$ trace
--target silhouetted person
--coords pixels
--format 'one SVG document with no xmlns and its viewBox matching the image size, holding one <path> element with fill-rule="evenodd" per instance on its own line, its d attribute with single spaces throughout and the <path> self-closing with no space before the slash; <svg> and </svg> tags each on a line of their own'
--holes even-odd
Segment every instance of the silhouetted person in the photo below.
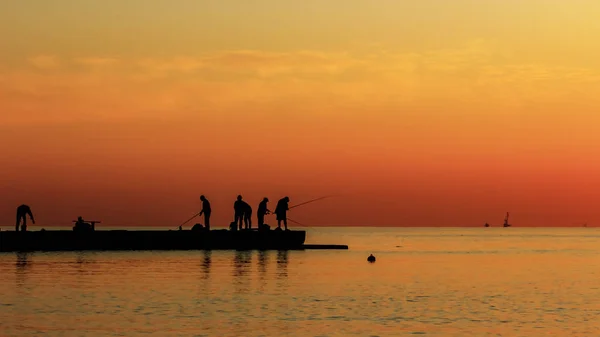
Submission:
<svg viewBox="0 0 600 337">
<path fill-rule="evenodd" d="M 204 218 L 205 226 L 207 230 L 210 230 L 210 225 L 211 207 L 210 202 L 206 199 L 204 195 L 200 195 L 200 199 L 202 202 L 202 209 L 200 213 L 199 214 L 201 217 L 204 213 Z"/>
<path fill-rule="evenodd" d="M 269 202 L 268 198 L 265 197 L 259 204 L 257 212 L 258 226 L 259 229 L 261 229 L 261 226 L 264 225 L 264 219 L 265 215 L 270 214 L 271 212 L 267 207 L 267 203 Z"/>
<path fill-rule="evenodd" d="M 238 195 L 237 199 L 234 203 L 234 222 L 239 225 L 239 227 L 240 231 L 243 227 L 243 221 L 244 213 L 246 209 L 245 205 L 247 204 L 242 200 L 242 196 Z"/>
<path fill-rule="evenodd" d="M 74 231 L 91 231 L 92 229 L 92 225 L 84 221 L 84 219 L 80 216 L 79 216 L 73 228 Z"/>
<path fill-rule="evenodd" d="M 33 215 L 29 206 L 22 204 L 24 205 L 20 205 L 17 209 L 16 216 L 16 224 L 15 231 L 19 231 L 19 225 L 21 225 L 21 230 L 22 231 L 26 231 L 27 226 L 26 223 L 26 217 L 28 214 L 33 224 L 35 224 L 34 216 Z M 21 220 L 22 220 L 22 224 L 21 224 Z"/>
<path fill-rule="evenodd" d="M 245 229 L 251 229 L 252 225 L 251 221 L 252 213 L 252 208 L 248 203 L 244 202 L 244 213 L 243 218 L 245 226 Z"/>
<path fill-rule="evenodd" d="M 278 224 L 278 228 L 281 228 L 281 220 L 282 222 L 283 220 L 286 231 L 288 229 L 287 226 L 287 212 L 289 209 L 288 202 L 289 204 L 289 197 L 286 196 L 278 201 L 275 211 L 276 216 Z"/>
</svg>

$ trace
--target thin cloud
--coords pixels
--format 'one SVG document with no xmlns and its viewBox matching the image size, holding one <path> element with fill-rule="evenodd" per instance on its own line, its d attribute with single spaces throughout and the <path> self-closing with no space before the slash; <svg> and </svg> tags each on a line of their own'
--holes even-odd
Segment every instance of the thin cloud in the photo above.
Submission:
<svg viewBox="0 0 600 337">
<path fill-rule="evenodd" d="M 115 58 L 105 57 L 84 57 L 80 58 L 75 58 L 73 61 L 78 64 L 87 66 L 91 66 L 95 67 L 100 66 L 107 66 L 114 65 L 120 62 L 120 60 Z"/>
<path fill-rule="evenodd" d="M 156 72 L 161 72 L 165 73 L 170 72 L 177 72 L 188 73 L 193 72 L 204 67 L 205 63 L 202 58 L 186 57 L 175 57 L 177 58 L 167 59 L 146 58 L 132 62 L 145 71 Z"/>
<path fill-rule="evenodd" d="M 51 55 L 37 55 L 39 56 L 35 56 L 28 58 L 28 62 L 35 67 L 41 69 L 55 69 L 59 67 L 60 67 L 60 63 L 59 59 L 55 56 Z"/>
<path fill-rule="evenodd" d="M 202 55 L 165 58 L 133 58 L 85 57 L 60 61 L 55 56 L 43 56 L 27 59 L 27 66 L 6 68 L 0 75 L 0 111 L 10 111 L 12 120 L 22 120 L 23 110 L 39 119 L 55 120 L 55 115 L 68 116 L 87 115 L 90 119 L 103 117 L 110 111 L 120 111 L 130 116 L 141 115 L 146 111 L 158 111 L 162 114 L 184 114 L 191 108 L 200 107 L 215 110 L 242 110 L 254 104 L 269 104 L 283 107 L 300 103 L 304 106 L 339 107 L 375 105 L 399 108 L 406 105 L 431 104 L 438 102 L 460 106 L 519 105 L 523 102 L 538 102 L 546 104 L 550 102 L 577 101 L 595 104 L 600 86 L 600 71 L 590 68 L 558 66 L 550 64 L 519 64 L 516 57 L 504 57 L 507 53 L 501 49 L 480 43 L 451 49 L 403 53 L 371 50 L 367 53 L 335 53 L 303 51 L 281 53 L 249 50 L 215 52 Z M 60 71 L 38 71 L 61 66 Z"/>
</svg>

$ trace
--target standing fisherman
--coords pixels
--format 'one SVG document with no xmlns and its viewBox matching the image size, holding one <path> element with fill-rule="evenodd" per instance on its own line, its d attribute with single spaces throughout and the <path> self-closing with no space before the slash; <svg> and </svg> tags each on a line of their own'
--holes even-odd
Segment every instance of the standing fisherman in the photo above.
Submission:
<svg viewBox="0 0 600 337">
<path fill-rule="evenodd" d="M 252 208 L 248 203 L 244 202 L 244 211 L 243 220 L 244 218 L 245 229 L 251 229 L 252 225 L 251 220 L 252 212 Z"/>
<path fill-rule="evenodd" d="M 289 209 L 288 202 L 289 204 L 289 197 L 286 196 L 278 201 L 275 211 L 279 230 L 281 227 L 281 221 L 283 221 L 284 222 L 285 230 L 288 230 L 287 225 L 287 212 Z"/>
<path fill-rule="evenodd" d="M 204 195 L 200 195 L 200 199 L 202 202 L 202 209 L 200 213 L 199 212 L 199 216 L 202 216 L 204 213 L 204 218 L 205 226 L 207 230 L 210 230 L 210 225 L 211 207 L 210 202 L 206 199 Z"/>
<path fill-rule="evenodd" d="M 237 199 L 234 203 L 234 224 L 239 225 L 239 229 L 240 231 L 243 227 L 243 221 L 244 213 L 246 209 L 245 205 L 246 203 L 242 200 L 242 196 L 238 195 Z"/>
<path fill-rule="evenodd" d="M 257 212 L 258 225 L 259 231 L 264 224 L 264 216 L 271 213 L 271 212 L 267 207 L 267 203 L 269 202 L 268 198 L 265 197 L 259 204 Z"/>
<path fill-rule="evenodd" d="M 29 206 L 22 204 L 24 205 L 20 205 L 17 209 L 16 216 L 16 224 L 15 231 L 19 232 L 19 225 L 21 224 L 21 220 L 22 220 L 21 231 L 26 231 L 27 226 L 26 223 L 26 217 L 28 214 L 33 224 L 35 224 L 35 221 L 33 215 Z"/>
</svg>

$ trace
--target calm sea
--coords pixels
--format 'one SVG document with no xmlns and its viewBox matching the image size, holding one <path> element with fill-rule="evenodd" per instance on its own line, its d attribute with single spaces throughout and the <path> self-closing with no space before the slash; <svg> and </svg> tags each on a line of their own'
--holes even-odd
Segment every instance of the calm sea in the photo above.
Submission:
<svg viewBox="0 0 600 337">
<path fill-rule="evenodd" d="M 94 252 L 17 254 L 0 252 L 0 336 L 365 336 L 600 336 L 600 229 L 590 228 L 557 229 L 489 228 L 307 228 L 307 243 L 349 244 L 349 251 L 278 251 Z M 371 265 L 366 259 L 372 252 L 378 261 Z"/>
</svg>

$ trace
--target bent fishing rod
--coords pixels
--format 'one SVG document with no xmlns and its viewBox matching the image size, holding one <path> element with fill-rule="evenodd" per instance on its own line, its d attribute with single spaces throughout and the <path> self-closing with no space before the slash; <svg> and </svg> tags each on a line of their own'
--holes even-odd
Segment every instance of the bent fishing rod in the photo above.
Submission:
<svg viewBox="0 0 600 337">
<path fill-rule="evenodd" d="M 200 212 L 197 213 L 193 216 L 184 222 L 180 225 L 177 227 L 181 227 L 186 224 L 190 221 L 192 220 L 200 214 Z"/>
<path fill-rule="evenodd" d="M 318 198 L 314 199 L 304 202 L 301 203 L 290 207 L 288 208 L 290 209 L 305 205 L 310 203 L 325 199 L 333 196 L 325 196 Z"/>
</svg>

